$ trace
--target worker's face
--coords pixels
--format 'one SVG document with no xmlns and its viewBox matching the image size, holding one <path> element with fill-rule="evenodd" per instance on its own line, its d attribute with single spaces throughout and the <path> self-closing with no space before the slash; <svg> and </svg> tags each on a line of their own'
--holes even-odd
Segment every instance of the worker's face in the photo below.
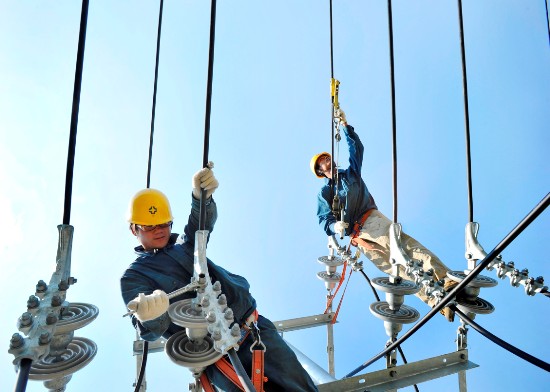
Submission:
<svg viewBox="0 0 550 392">
<path fill-rule="evenodd" d="M 170 236 L 171 232 L 172 222 L 168 222 L 160 225 L 150 226 L 132 225 L 131 229 L 132 233 L 136 236 L 143 247 L 146 250 L 160 249 L 165 247 L 168 243 Z"/>
<path fill-rule="evenodd" d="M 317 164 L 317 171 L 319 175 L 323 175 L 328 178 L 332 178 L 331 168 L 332 170 L 332 161 L 330 156 L 328 155 L 323 155 L 318 159 Z"/>
</svg>

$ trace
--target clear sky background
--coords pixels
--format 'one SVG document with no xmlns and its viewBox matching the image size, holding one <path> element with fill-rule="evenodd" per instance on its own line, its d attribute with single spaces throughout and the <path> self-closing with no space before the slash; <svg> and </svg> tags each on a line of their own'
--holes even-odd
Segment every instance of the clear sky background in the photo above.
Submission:
<svg viewBox="0 0 550 392">
<path fill-rule="evenodd" d="M 322 183 L 309 172 L 310 156 L 331 147 L 329 1 L 235 1 L 218 1 L 209 159 L 213 160 L 220 186 L 215 195 L 220 215 L 208 247 L 207 257 L 248 279 L 260 312 L 274 321 L 323 313 L 326 290 L 315 274 L 323 269 L 316 259 L 327 254 L 327 238 L 316 222 L 316 195 Z M 124 214 L 130 197 L 146 183 L 159 1 L 102 1 L 90 3 L 75 161 L 71 220 L 74 230 L 71 273 L 79 282 L 68 290 L 67 300 L 97 305 L 101 312 L 94 322 L 75 333 L 98 343 L 98 355 L 88 366 L 73 375 L 68 391 L 131 391 L 137 365 L 132 353 L 133 332 L 119 292 L 119 277 L 134 258 L 135 238 L 129 233 Z M 66 165 L 81 1 L 1 1 L 0 12 L 0 202 L 3 210 L 0 239 L 1 284 L 4 295 L 0 323 L 4 349 L 0 351 L 0 390 L 11 390 L 17 378 L 7 346 L 38 279 L 49 280 L 54 269 L 58 238 L 57 225 L 62 223 Z M 487 252 L 497 245 L 550 190 L 550 55 L 545 0 L 463 1 L 471 128 L 474 220 L 480 224 L 478 239 Z M 398 220 L 406 231 L 432 250 L 453 270 L 466 269 L 464 231 L 468 218 L 464 112 L 457 2 L 452 0 L 393 1 L 398 181 Z M 191 177 L 202 165 L 210 15 L 210 1 L 165 1 L 164 10 L 151 186 L 163 190 L 172 202 L 175 232 L 181 232 L 190 208 Z M 341 82 L 340 102 L 366 147 L 362 173 L 381 211 L 392 218 L 392 136 L 387 1 L 334 1 L 334 75 Z M 550 361 L 548 297 L 530 297 L 504 279 L 493 289 L 482 289 L 480 296 L 495 305 L 494 314 L 477 316 L 476 321 L 501 338 L 543 360 Z M 335 330 L 336 377 L 342 377 L 384 349 L 387 340 L 382 321 L 371 315 L 368 307 L 375 299 L 361 274 L 352 275 Z M 550 374 L 501 349 L 470 328 L 468 338 L 470 361 L 481 365 L 466 374 L 470 390 L 541 390 L 550 385 Z M 550 216 L 547 210 L 503 252 L 503 258 L 550 282 L 548 255 Z M 438 315 L 402 346 L 409 363 L 454 351 L 458 320 L 451 324 Z M 187 390 L 189 371 L 172 363 L 163 352 L 148 357 L 148 391 Z M 287 333 L 284 337 L 319 364 L 326 368 L 325 328 Z M 456 375 L 420 385 L 420 391 L 458 391 Z M 424 315 L 429 309 L 414 296 L 405 300 Z M 383 275 L 363 256 L 366 273 L 372 278 Z M 28 392 L 45 390 L 40 381 L 29 381 Z M 383 369 L 385 360 L 379 360 L 364 372 Z M 345 165 L 348 149 L 343 142 L 339 148 Z M 484 274 L 496 278 L 494 270 Z"/>
</svg>

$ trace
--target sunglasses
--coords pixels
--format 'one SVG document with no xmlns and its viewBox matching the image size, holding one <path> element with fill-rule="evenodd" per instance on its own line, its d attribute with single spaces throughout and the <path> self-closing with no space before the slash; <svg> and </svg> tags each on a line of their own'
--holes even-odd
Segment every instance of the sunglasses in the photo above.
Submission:
<svg viewBox="0 0 550 392">
<path fill-rule="evenodd" d="M 149 232 L 154 230 L 157 228 L 163 229 L 169 227 L 171 228 L 173 224 L 173 222 L 171 221 L 165 223 L 156 225 L 140 225 L 136 224 L 136 227 L 145 232 Z"/>
</svg>

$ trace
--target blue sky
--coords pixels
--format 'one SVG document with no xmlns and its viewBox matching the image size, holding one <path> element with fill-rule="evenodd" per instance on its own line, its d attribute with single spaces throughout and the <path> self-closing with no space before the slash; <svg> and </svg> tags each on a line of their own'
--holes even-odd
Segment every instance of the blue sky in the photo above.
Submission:
<svg viewBox="0 0 550 392">
<path fill-rule="evenodd" d="M 309 172 L 309 158 L 319 151 L 330 150 L 330 54 L 328 1 L 240 1 L 218 1 L 209 159 L 213 160 L 220 186 L 215 195 L 220 215 L 206 253 L 213 261 L 248 278 L 261 313 L 275 321 L 324 312 L 325 288 L 315 275 L 324 268 L 316 260 L 327 253 L 327 240 L 316 221 L 316 195 L 322 183 Z M 86 367 L 73 375 L 67 390 L 131 390 L 136 368 L 132 352 L 133 334 L 119 292 L 119 277 L 133 258 L 134 241 L 123 218 L 130 195 L 146 185 L 158 9 L 158 1 L 113 2 L 103 0 L 90 3 L 74 172 L 71 224 L 75 227 L 71 272 L 79 281 L 68 292 L 68 301 L 92 303 L 100 308 L 99 318 L 75 334 L 97 342 L 98 356 Z M 0 319 L 5 350 L 0 353 L 0 385 L 3 390 L 15 386 L 16 375 L 6 347 L 38 279 L 48 281 L 54 268 L 58 237 L 57 225 L 62 223 L 66 161 L 81 3 L 66 0 L 53 2 L 0 2 L 0 175 L 3 216 L 0 239 L 1 283 L 7 295 Z M 471 129 L 474 218 L 480 225 L 478 240 L 488 252 L 549 192 L 550 53 L 544 0 L 467 1 L 463 2 Z M 461 60 L 456 1 L 393 1 L 398 177 L 398 219 L 403 228 L 439 256 L 452 270 L 466 269 L 464 231 L 468 216 Z M 209 1 L 166 1 L 164 7 L 151 186 L 163 190 L 172 201 L 176 232 L 181 232 L 189 210 L 192 175 L 202 164 L 210 8 Z M 392 217 L 392 137 L 387 1 L 333 1 L 334 71 L 340 82 L 340 102 L 366 147 L 362 173 L 382 213 Z M 504 340 L 548 362 L 550 358 L 547 297 L 529 297 L 505 280 L 479 294 L 497 308 L 492 315 L 478 316 L 475 320 Z M 382 350 L 387 339 L 382 322 L 371 315 L 367 307 L 375 300 L 361 275 L 353 274 L 335 330 L 337 377 L 342 377 Z M 550 384 L 548 373 L 517 358 L 470 330 L 468 339 L 470 360 L 481 366 L 467 373 L 469 390 L 517 390 Z M 502 255 L 534 276 L 550 277 L 546 253 L 550 221 L 546 210 Z M 454 351 L 458 324 L 436 317 L 402 346 L 409 362 Z M 161 353 L 149 356 L 148 390 L 186 389 L 190 374 Z M 322 366 L 326 366 L 324 328 L 284 334 L 289 341 Z M 455 375 L 419 386 L 421 391 L 459 390 Z M 424 315 L 429 309 L 414 297 L 405 301 Z M 363 257 L 366 272 L 371 278 L 382 275 Z M 30 381 L 27 391 L 43 391 L 42 382 Z M 383 369 L 383 359 L 365 370 Z M 342 161 L 346 159 L 346 145 L 341 146 Z M 496 278 L 494 270 L 484 275 Z"/>
</svg>

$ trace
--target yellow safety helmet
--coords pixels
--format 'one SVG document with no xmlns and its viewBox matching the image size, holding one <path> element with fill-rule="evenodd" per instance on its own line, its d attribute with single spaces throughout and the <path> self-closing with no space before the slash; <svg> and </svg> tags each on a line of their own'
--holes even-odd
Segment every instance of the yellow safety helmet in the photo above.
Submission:
<svg viewBox="0 0 550 392">
<path fill-rule="evenodd" d="M 327 152 L 323 152 L 313 156 L 310 162 L 310 166 L 311 170 L 315 175 L 318 178 L 324 178 L 324 176 L 322 176 L 318 175 L 316 168 L 319 158 L 323 156 L 331 156 L 331 154 Z"/>
<path fill-rule="evenodd" d="M 155 189 L 147 188 L 136 193 L 132 198 L 129 204 L 127 219 L 130 223 L 142 225 L 156 225 L 165 223 L 173 220 L 170 204 L 167 197 L 161 192 Z"/>
</svg>

